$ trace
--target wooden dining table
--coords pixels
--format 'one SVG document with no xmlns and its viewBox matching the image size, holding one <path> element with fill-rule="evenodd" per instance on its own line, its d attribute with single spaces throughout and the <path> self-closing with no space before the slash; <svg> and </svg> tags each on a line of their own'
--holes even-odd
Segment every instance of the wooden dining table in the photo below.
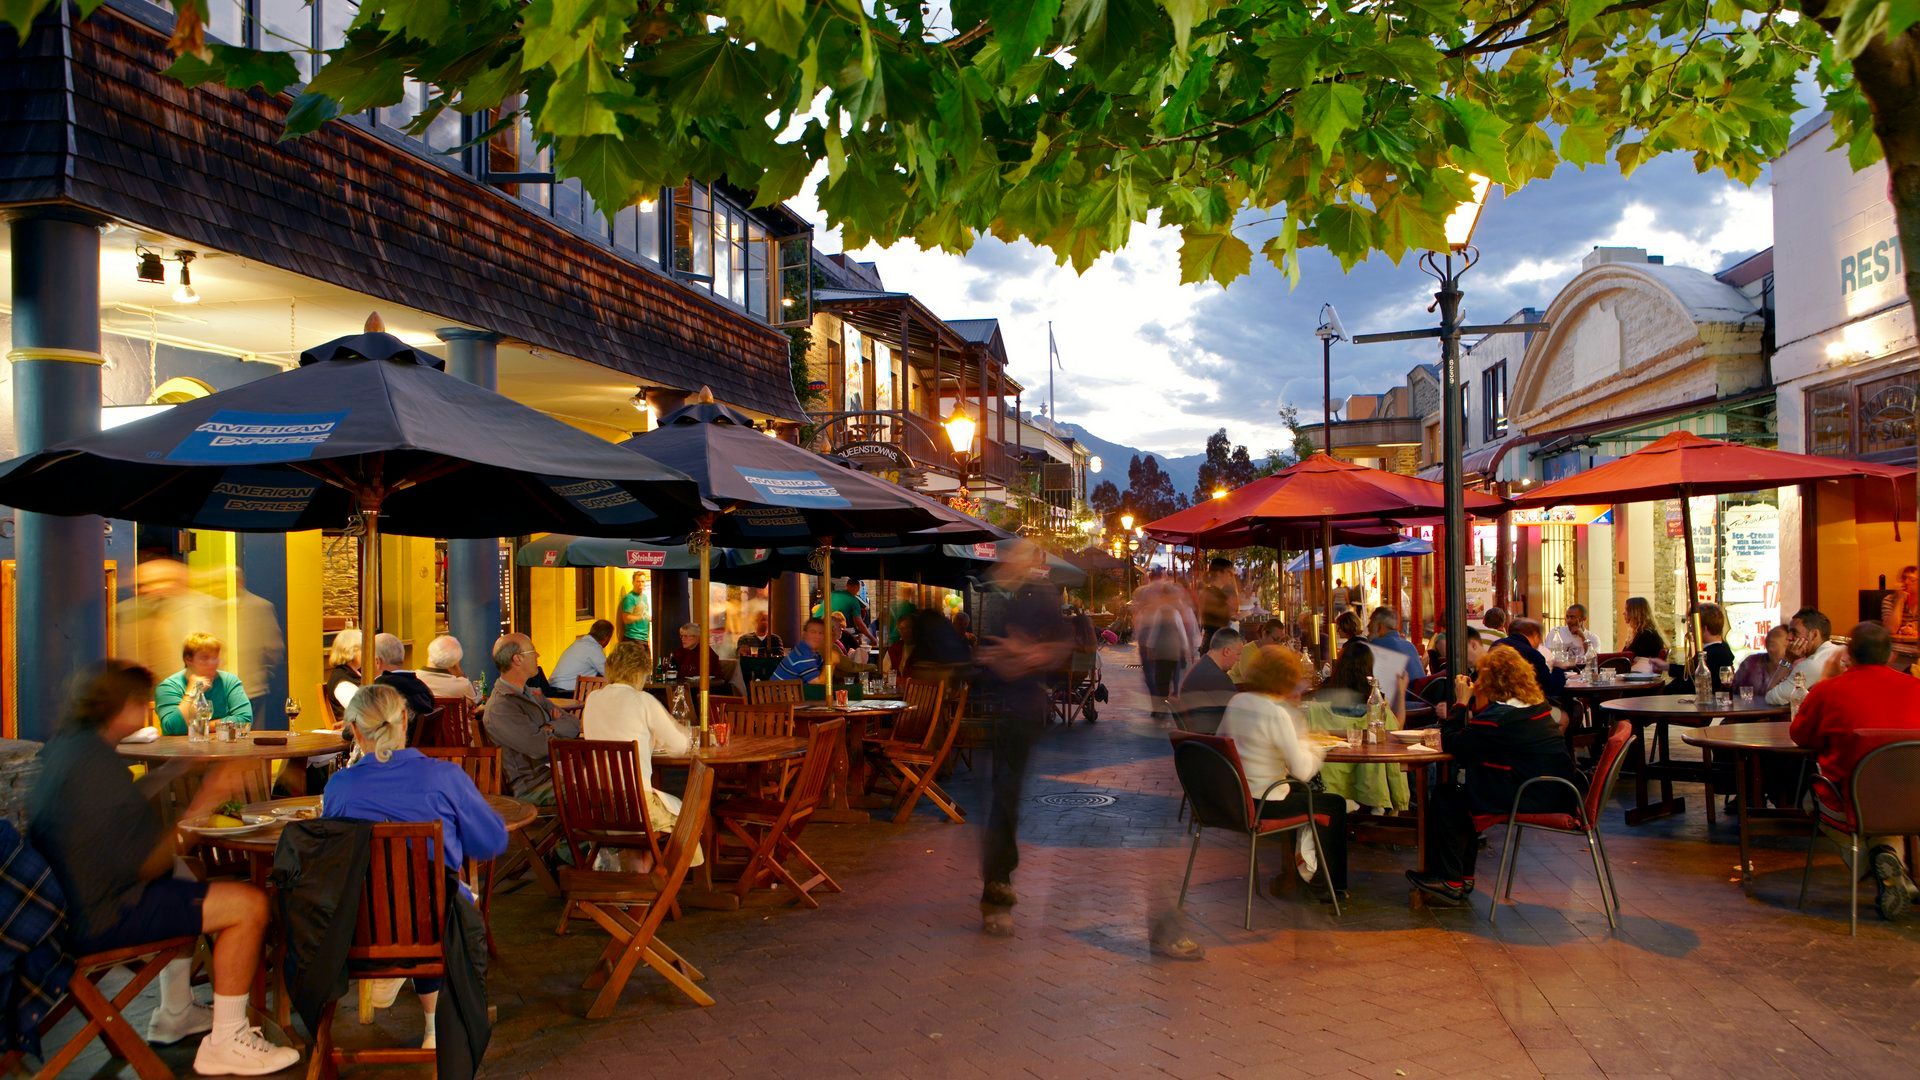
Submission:
<svg viewBox="0 0 1920 1080">
<path fill-rule="evenodd" d="M 250 735 L 231 741 L 210 739 L 199 742 L 190 741 L 187 736 L 163 736 L 148 742 L 122 742 L 115 745 L 118 755 L 134 760 L 153 763 L 297 760 L 345 751 L 350 747 L 343 735 L 334 731 L 311 732 L 264 731 L 256 729 Z M 284 739 L 275 745 L 267 740 Z"/>
<path fill-rule="evenodd" d="M 1427 819 L 1429 798 L 1429 765 L 1453 761 L 1453 756 L 1443 751 L 1390 740 L 1386 743 L 1358 747 L 1346 744 L 1334 745 L 1327 750 L 1324 760 L 1330 763 L 1375 764 L 1397 765 L 1409 775 L 1412 792 L 1412 819 L 1399 815 L 1350 815 L 1348 821 L 1356 839 L 1378 839 L 1397 844 L 1404 843 L 1406 830 L 1410 824 L 1415 834 L 1416 862 L 1419 873 L 1428 873 Z M 1414 908 L 1424 907 L 1424 895 L 1420 889 L 1411 889 L 1410 903 Z"/>
<path fill-rule="evenodd" d="M 807 702 L 796 705 L 794 711 L 797 730 L 816 722 L 843 718 L 847 721 L 843 734 L 843 745 L 836 750 L 834 766 L 830 773 L 828 795 L 812 820 L 830 823 L 864 823 L 873 820 L 870 811 L 852 805 L 852 792 L 865 787 L 867 771 L 863 740 L 873 733 L 873 725 L 882 718 L 896 716 L 909 708 L 907 701 L 895 699 L 864 699 L 843 706 L 822 702 Z"/>
<path fill-rule="evenodd" d="M 1661 694 L 1613 699 L 1602 704 L 1601 715 L 1626 719 L 1634 725 L 1634 735 L 1629 762 L 1634 767 L 1636 804 L 1625 812 L 1625 823 L 1633 826 L 1685 811 L 1685 798 L 1673 796 L 1673 782 L 1700 782 L 1709 786 L 1706 810 L 1710 827 L 1716 817 L 1710 793 L 1709 763 L 1676 761 L 1670 755 L 1669 728 L 1675 725 L 1703 729 L 1717 720 L 1740 724 L 1786 717 L 1789 708 L 1758 699 L 1750 701 L 1733 700 L 1727 705 L 1697 702 L 1692 694 Z M 1650 783 L 1658 780 L 1662 794 L 1658 803 L 1648 802 Z M 1646 733 L 1650 726 L 1654 731 L 1650 750 Z"/>
<path fill-rule="evenodd" d="M 1761 762 L 1770 754 L 1812 759 L 1813 750 L 1792 742 L 1789 721 L 1773 721 L 1714 725 L 1682 734 L 1683 741 L 1707 751 L 1726 753 L 1734 758 L 1734 772 L 1738 802 L 1739 846 L 1742 887 L 1751 894 L 1753 877 L 1750 853 L 1750 838 L 1755 835 L 1807 835 L 1811 827 L 1808 813 L 1798 808 L 1761 807 Z"/>
<path fill-rule="evenodd" d="M 745 772 L 747 788 L 756 789 L 770 766 L 805 756 L 808 742 L 806 738 L 793 736 L 731 735 L 724 745 L 704 747 L 696 745 L 686 754 L 653 753 L 652 762 L 655 767 L 686 767 L 697 761 L 715 770 L 740 770 Z M 716 858 L 717 823 L 711 812 L 707 818 L 703 840 L 706 846 L 706 857 L 698 872 L 698 880 L 683 888 L 679 898 L 681 905 L 700 909 L 733 910 L 740 908 L 740 898 L 732 889 L 716 890 L 713 878 L 713 868 Z"/>
</svg>

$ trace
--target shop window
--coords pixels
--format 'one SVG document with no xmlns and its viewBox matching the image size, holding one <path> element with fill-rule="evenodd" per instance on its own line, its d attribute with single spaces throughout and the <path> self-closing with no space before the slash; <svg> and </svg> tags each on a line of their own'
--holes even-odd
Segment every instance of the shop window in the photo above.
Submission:
<svg viewBox="0 0 1920 1080">
<path fill-rule="evenodd" d="M 1808 449 L 1810 453 L 1828 456 L 1848 456 L 1852 451 L 1852 386 L 1842 385 L 1823 387 L 1809 391 L 1807 395 L 1807 409 Z"/>
<path fill-rule="evenodd" d="M 1910 457 L 1915 443 L 1915 381 L 1913 375 L 1899 375 L 1859 386 L 1858 439 L 1860 456 L 1867 457 L 1903 451 Z"/>
<path fill-rule="evenodd" d="M 675 190 L 673 198 L 672 253 L 671 268 L 678 276 L 709 285 L 713 282 L 713 211 L 708 190 L 702 185 L 688 183 Z"/>
<path fill-rule="evenodd" d="M 772 253 L 771 279 L 772 297 L 769 318 L 776 326 L 803 326 L 811 323 L 811 257 L 812 247 L 810 233 L 771 238 L 768 242 Z"/>
<path fill-rule="evenodd" d="M 586 567 L 576 567 L 574 577 L 574 607 L 576 620 L 585 620 L 594 618 L 596 609 L 594 569 Z"/>
<path fill-rule="evenodd" d="M 1502 361 L 1489 366 L 1482 374 L 1482 388 L 1483 412 L 1482 441 L 1492 441 L 1503 437 L 1507 430 L 1507 376 L 1506 363 Z"/>
<path fill-rule="evenodd" d="M 1831 456 L 1903 462 L 1910 461 L 1915 450 L 1916 373 L 1908 372 L 1860 383 L 1830 385 L 1809 390 L 1805 396 L 1808 452 Z"/>
</svg>

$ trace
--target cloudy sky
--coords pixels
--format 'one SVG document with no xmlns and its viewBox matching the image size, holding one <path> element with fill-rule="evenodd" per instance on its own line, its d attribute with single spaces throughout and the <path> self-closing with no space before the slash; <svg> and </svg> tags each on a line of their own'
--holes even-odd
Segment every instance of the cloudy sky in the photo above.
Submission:
<svg viewBox="0 0 1920 1080">
<path fill-rule="evenodd" d="M 859 251 L 856 256 L 877 262 L 887 287 L 912 292 L 945 318 L 998 317 L 1007 338 L 1015 376 L 1027 387 L 1024 405 L 1037 411 L 1045 402 L 1048 322 L 1058 341 L 1065 369 L 1055 373 L 1056 415 L 1107 439 L 1171 456 L 1196 452 L 1218 426 L 1258 453 L 1286 441 L 1276 413 L 1282 402 L 1298 405 L 1303 421 L 1319 419 L 1321 352 L 1313 334 L 1322 302 L 1334 303 L 1349 334 L 1428 326 L 1433 282 L 1408 257 L 1398 267 L 1378 255 L 1345 274 L 1325 252 L 1309 251 L 1296 289 L 1256 256 L 1255 272 L 1228 287 L 1179 285 L 1177 232 L 1139 224 L 1127 249 L 1077 276 L 1046 251 L 983 237 L 966 257 L 917 250 L 910 243 Z M 1563 169 L 1504 199 L 1496 192 L 1475 233 L 1484 258 L 1463 281 L 1468 321 L 1497 322 L 1523 306 L 1544 306 L 1595 245 L 1641 246 L 1673 263 L 1715 272 L 1772 243 L 1769 179 L 1748 188 L 1716 174 L 1698 175 L 1687 157 L 1666 155 L 1624 179 L 1612 168 Z M 1437 344 L 1414 343 L 1335 347 L 1334 399 L 1401 385 L 1410 366 L 1437 358 Z M 808 195 L 792 205 L 816 221 L 822 251 L 841 249 Z"/>
</svg>

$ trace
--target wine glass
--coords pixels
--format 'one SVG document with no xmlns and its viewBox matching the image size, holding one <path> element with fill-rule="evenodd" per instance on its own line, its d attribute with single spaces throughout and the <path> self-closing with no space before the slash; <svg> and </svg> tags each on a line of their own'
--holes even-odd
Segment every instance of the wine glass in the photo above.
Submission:
<svg viewBox="0 0 1920 1080">
<path fill-rule="evenodd" d="M 302 711 L 302 707 L 298 700 L 290 696 L 285 701 L 284 708 L 288 721 L 289 730 L 295 730 L 294 723 Z"/>
</svg>

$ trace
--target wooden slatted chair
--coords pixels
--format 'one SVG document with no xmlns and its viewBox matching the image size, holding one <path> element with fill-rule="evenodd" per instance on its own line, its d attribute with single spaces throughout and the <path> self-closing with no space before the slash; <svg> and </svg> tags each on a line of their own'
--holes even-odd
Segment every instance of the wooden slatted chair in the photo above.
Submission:
<svg viewBox="0 0 1920 1080">
<path fill-rule="evenodd" d="M 793 702 L 761 703 L 748 703 L 730 700 L 710 700 L 710 722 L 727 722 L 733 735 L 792 737 L 797 730 Z M 792 761 L 782 761 L 757 795 L 773 798 L 783 798 L 790 789 L 795 770 Z M 745 791 L 744 781 L 720 782 L 716 790 L 729 794 Z"/>
<path fill-rule="evenodd" d="M 575 867 L 591 867 L 599 850 L 646 852 L 656 866 L 661 864 L 662 851 L 651 819 L 639 765 L 639 747 L 632 741 L 550 739 L 550 760 L 558 819 Z M 555 933 L 563 935 L 575 913 L 575 904 L 565 901 L 563 885 L 563 906 Z"/>
<path fill-rule="evenodd" d="M 425 756 L 457 763 L 474 782 L 483 795 L 497 795 L 501 793 L 502 771 L 498 747 L 419 747 Z M 461 879 L 477 899 L 477 906 L 483 917 L 490 955 L 497 955 L 490 924 L 490 910 L 496 860 L 480 860 L 466 859 L 462 868 Z"/>
<path fill-rule="evenodd" d="M 87 1023 L 56 1051 L 45 1056 L 35 1079 L 62 1076 L 97 1037 L 105 1040 L 109 1054 L 124 1060 L 142 1080 L 171 1080 L 175 1076 L 143 1038 L 139 1030 L 121 1014 L 159 975 L 168 962 L 193 957 L 199 937 L 182 937 L 77 957 L 65 994 L 45 1016 L 39 1028 L 43 1039 L 68 1012 L 77 1008 Z M 98 982 L 120 966 L 129 969 L 134 976 L 109 999 Z M 25 1055 L 20 1050 L 0 1054 L 0 1075 L 11 1075 Z"/>
<path fill-rule="evenodd" d="M 768 679 L 755 682 L 749 688 L 750 700 L 757 704 L 787 703 L 798 704 L 803 703 L 805 684 L 799 680 L 778 680 Z"/>
<path fill-rule="evenodd" d="M 880 755 L 879 764 L 897 783 L 893 822 L 901 825 L 910 819 L 914 809 L 922 798 L 928 798 L 955 824 L 965 824 L 965 812 L 939 784 L 937 779 L 951 756 L 962 725 L 960 716 L 946 710 L 930 733 L 924 749 L 905 746 L 888 749 Z"/>
<path fill-rule="evenodd" d="M 937 722 L 945 711 L 946 683 L 937 681 L 907 680 L 903 695 L 909 707 L 900 717 L 888 735 L 870 737 L 862 741 L 869 763 L 865 791 L 871 794 L 880 780 L 898 775 L 879 767 L 881 759 L 892 751 L 909 752 L 928 750 L 930 741 L 941 728 Z"/>
<path fill-rule="evenodd" d="M 437 722 L 425 728 L 420 745 L 456 748 L 481 746 L 473 701 L 463 697 L 434 697 L 438 718 Z"/>
<path fill-rule="evenodd" d="M 608 682 L 607 678 L 599 676 L 589 676 L 583 675 L 576 678 L 574 696 L 575 701 L 584 702 L 589 695 L 596 691 L 605 687 Z"/>
<path fill-rule="evenodd" d="M 441 822 L 426 823 L 383 823 L 373 825 L 368 871 L 348 958 L 349 974 L 366 986 L 369 979 L 439 977 L 445 974 L 443 935 L 447 898 Z M 308 1068 L 309 1080 L 336 1077 L 341 1064 L 434 1065 L 437 1051 L 416 1046 L 344 1049 L 335 1045 L 332 1028 L 339 1003 L 336 999 L 325 1004 L 316 1027 Z"/>
<path fill-rule="evenodd" d="M 566 902 L 605 929 L 611 938 L 582 986 L 599 991 L 586 1013 L 589 1018 L 600 1019 L 610 1014 L 637 965 L 643 961 L 698 1004 L 711 1007 L 715 1001 L 695 984 L 705 976 L 658 938 L 657 932 L 668 910 L 672 909 L 707 824 L 712 788 L 712 771 L 698 760 L 690 766 L 681 812 L 662 858 L 651 873 L 612 872 L 572 867 L 562 867 L 560 880 Z M 641 918 L 635 919 L 630 910 L 638 906 L 645 909 Z"/>
<path fill-rule="evenodd" d="M 717 846 L 735 841 L 749 853 L 734 891 L 744 900 L 750 891 L 764 883 L 784 884 L 794 893 L 794 900 L 814 909 L 820 906 L 810 893 L 816 888 L 838 893 L 842 889 L 799 845 L 797 841 L 825 796 L 827 783 L 846 720 L 838 719 L 816 723 L 811 729 L 807 751 L 789 796 L 785 800 L 735 799 L 718 804 L 712 812 L 717 825 L 727 830 L 716 838 Z M 798 861 L 809 876 L 803 882 L 785 867 L 788 861 Z"/>
</svg>

